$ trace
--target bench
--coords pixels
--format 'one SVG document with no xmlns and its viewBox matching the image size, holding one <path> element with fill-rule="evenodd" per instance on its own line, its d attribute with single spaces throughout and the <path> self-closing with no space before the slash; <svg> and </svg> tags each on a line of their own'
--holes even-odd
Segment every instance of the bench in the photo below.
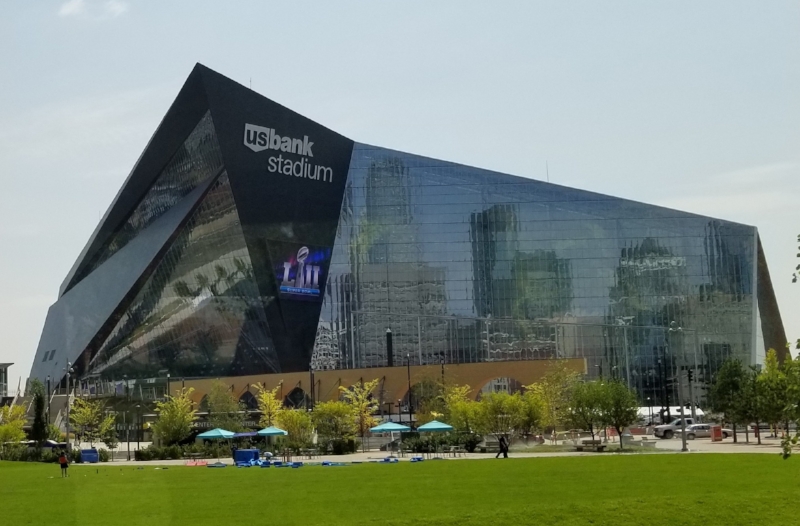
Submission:
<svg viewBox="0 0 800 526">
<path fill-rule="evenodd" d="M 465 448 L 458 446 L 452 446 L 449 448 L 449 452 L 453 457 L 457 457 L 462 455 L 465 456 L 467 452 Z"/>
<path fill-rule="evenodd" d="M 593 449 L 597 452 L 603 452 L 606 448 L 606 444 L 603 444 L 601 440 L 583 440 L 582 442 L 574 445 L 575 450 L 581 452 L 585 449 Z"/>
</svg>

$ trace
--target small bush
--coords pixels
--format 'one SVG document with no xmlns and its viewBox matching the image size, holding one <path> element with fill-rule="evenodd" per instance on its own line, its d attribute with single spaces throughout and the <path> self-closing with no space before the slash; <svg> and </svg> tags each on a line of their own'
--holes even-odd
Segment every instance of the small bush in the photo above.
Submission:
<svg viewBox="0 0 800 526">
<path fill-rule="evenodd" d="M 110 458 L 109 451 L 103 448 L 99 449 L 99 458 L 100 462 L 109 462 Z"/>
</svg>

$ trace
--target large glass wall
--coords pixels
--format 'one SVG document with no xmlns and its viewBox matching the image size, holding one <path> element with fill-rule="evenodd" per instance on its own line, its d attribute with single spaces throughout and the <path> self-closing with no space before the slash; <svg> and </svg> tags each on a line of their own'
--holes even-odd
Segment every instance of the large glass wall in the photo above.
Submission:
<svg viewBox="0 0 800 526">
<path fill-rule="evenodd" d="M 129 217 L 114 233 L 101 249 L 85 263 L 77 273 L 71 284 L 77 283 L 129 242 L 205 180 L 219 172 L 223 164 L 220 150 L 210 112 L 206 113 L 157 178 L 155 182 Z"/>
<path fill-rule="evenodd" d="M 675 400 L 677 370 L 682 367 L 694 368 L 700 381 L 709 381 L 723 360 L 733 355 L 751 362 L 756 338 L 754 296 L 755 228 L 733 223 L 359 144 L 354 149 L 312 360 L 314 368 L 353 368 L 387 366 L 386 329 L 393 331 L 394 364 L 457 363 L 585 356 L 591 377 L 604 375 L 622 378 L 653 404 Z"/>
<path fill-rule="evenodd" d="M 91 360 L 87 374 L 105 379 L 164 377 L 167 372 L 174 377 L 231 376 L 277 372 L 277 358 L 264 313 L 262 299 L 258 291 L 227 174 L 223 173 L 205 197 L 146 282 Z"/>
</svg>

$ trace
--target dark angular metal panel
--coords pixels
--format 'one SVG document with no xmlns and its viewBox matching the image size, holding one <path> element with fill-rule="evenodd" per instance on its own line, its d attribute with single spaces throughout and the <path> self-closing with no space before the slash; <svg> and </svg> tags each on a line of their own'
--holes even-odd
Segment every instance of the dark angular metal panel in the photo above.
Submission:
<svg viewBox="0 0 800 526">
<path fill-rule="evenodd" d="M 294 258 L 298 250 L 310 247 L 324 253 L 333 247 L 353 145 L 352 141 L 298 114 L 211 70 L 201 67 L 209 105 L 248 247 L 261 295 L 276 300 L 263 303 L 271 305 L 266 313 L 282 370 L 287 372 L 308 370 L 322 301 L 283 293 L 276 278 L 276 272 L 286 260 Z M 319 265 L 319 286 L 324 290 L 328 262 Z M 282 247 L 283 252 L 275 253 L 275 247 Z"/>
<path fill-rule="evenodd" d="M 775 349 L 779 359 L 782 363 L 790 355 L 786 346 L 787 340 L 786 335 L 775 294 L 760 237 L 758 235 L 757 276 L 757 298 L 761 321 L 761 327 L 764 339 L 765 349 Z"/>
<path fill-rule="evenodd" d="M 196 65 L 178 95 L 145 148 L 125 182 L 111 204 L 60 287 L 59 296 L 63 295 L 74 285 L 73 280 L 76 274 L 104 244 L 117 227 L 125 221 L 145 194 L 168 161 L 183 142 L 208 108 L 199 71 L 202 66 Z"/>
<path fill-rule="evenodd" d="M 191 213 L 217 176 L 213 176 L 202 184 L 86 278 L 72 288 L 50 307 L 31 371 L 31 376 L 44 380 L 49 374 L 57 383 L 64 375 L 67 362 L 76 363 L 89 345 L 98 335 L 128 298 L 134 294 L 140 284 L 144 281 L 174 235 Z"/>
</svg>

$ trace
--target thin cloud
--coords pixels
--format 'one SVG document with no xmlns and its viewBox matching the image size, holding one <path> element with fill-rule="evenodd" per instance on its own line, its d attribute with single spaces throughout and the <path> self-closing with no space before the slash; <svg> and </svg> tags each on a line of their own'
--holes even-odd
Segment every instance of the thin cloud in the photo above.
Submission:
<svg viewBox="0 0 800 526">
<path fill-rule="evenodd" d="M 70 0 L 61 5 L 59 12 L 59 16 L 65 17 L 66 16 L 73 16 L 81 14 L 85 12 L 86 8 L 86 4 L 84 0 Z"/>
<path fill-rule="evenodd" d="M 129 4 L 121 0 L 108 0 L 104 2 L 88 2 L 85 0 L 70 0 L 61 5 L 58 15 L 62 17 L 79 17 L 97 20 L 103 20 L 116 18 L 126 13 L 129 9 Z"/>
</svg>

